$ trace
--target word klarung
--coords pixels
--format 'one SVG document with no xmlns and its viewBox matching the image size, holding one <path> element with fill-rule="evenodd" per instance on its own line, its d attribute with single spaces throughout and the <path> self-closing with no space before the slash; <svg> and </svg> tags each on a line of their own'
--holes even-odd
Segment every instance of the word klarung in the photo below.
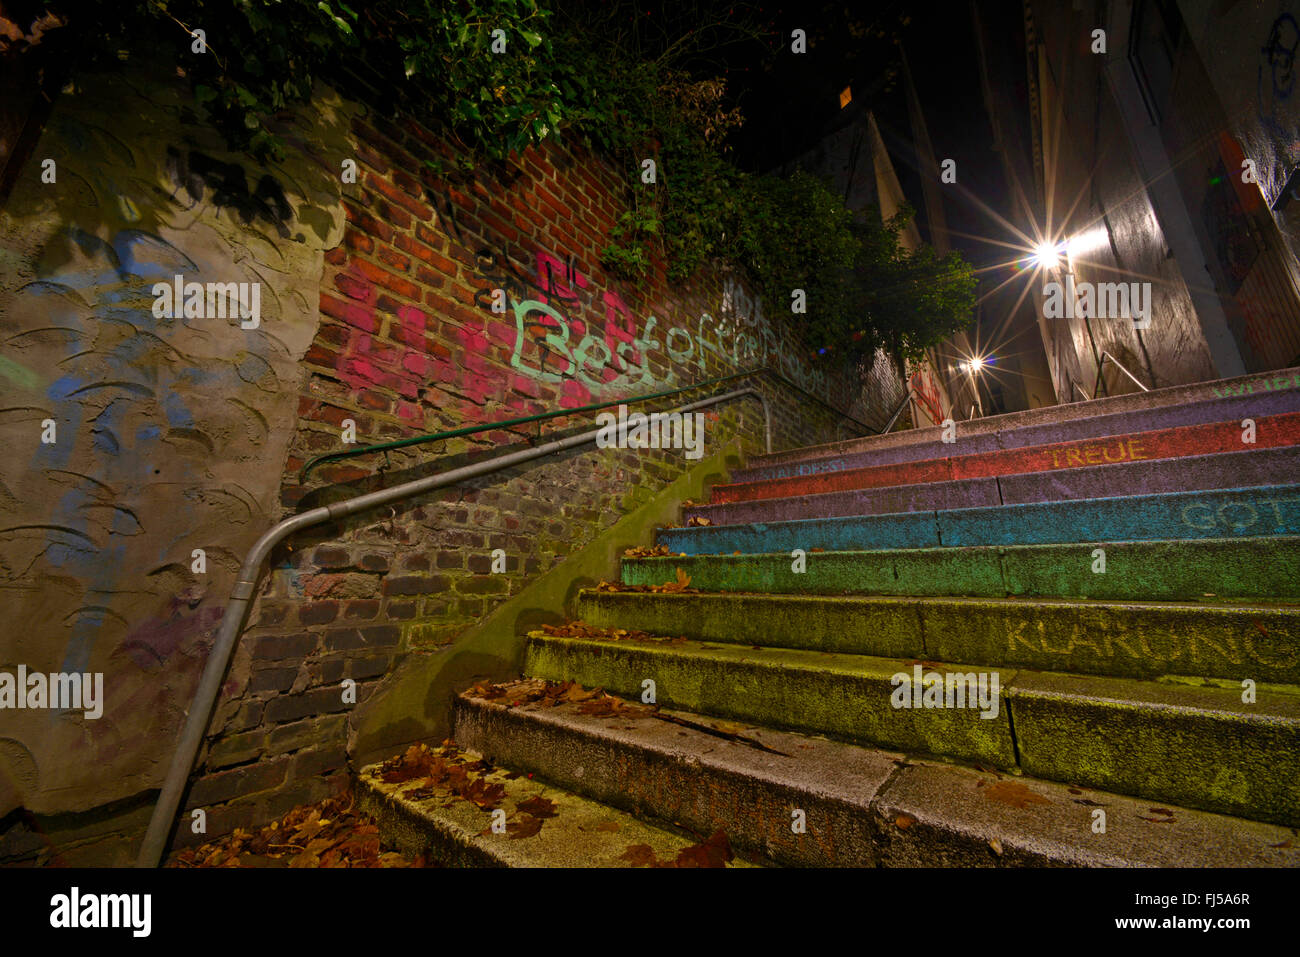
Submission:
<svg viewBox="0 0 1300 957">
<path fill-rule="evenodd" d="M 260 283 L 185 282 L 183 275 L 176 274 L 172 283 L 160 282 L 154 284 L 150 292 L 156 298 L 151 312 L 155 318 L 176 318 L 178 313 L 185 318 L 241 319 L 240 327 L 244 329 L 257 329 L 260 323 Z"/>
</svg>

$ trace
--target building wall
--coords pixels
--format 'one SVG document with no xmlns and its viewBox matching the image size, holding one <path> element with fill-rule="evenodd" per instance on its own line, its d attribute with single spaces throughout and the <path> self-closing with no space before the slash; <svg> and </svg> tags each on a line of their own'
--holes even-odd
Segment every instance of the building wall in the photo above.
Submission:
<svg viewBox="0 0 1300 957">
<path fill-rule="evenodd" d="M 1300 4 L 1288 1 L 1229 4 L 1184 0 L 1178 4 L 1186 27 L 1189 52 L 1176 78 L 1180 102 L 1187 105 L 1166 123 L 1184 143 L 1191 160 L 1179 171 L 1204 244 L 1208 250 L 1217 285 L 1229 308 L 1229 320 L 1249 370 L 1266 370 L 1294 364 L 1300 351 L 1300 178 L 1286 191 L 1289 178 L 1300 166 L 1300 93 L 1297 89 L 1296 55 L 1300 47 Z M 1242 182 L 1242 160 L 1253 160 L 1256 183 Z"/>
<path fill-rule="evenodd" d="M 1059 223 L 1055 236 L 1092 238 L 1091 249 L 1071 262 L 1077 282 L 1138 281 L 1151 282 L 1151 326 L 1136 330 L 1126 319 L 1044 319 L 1042 326 L 1059 400 L 1069 401 L 1077 383 L 1090 392 L 1102 351 L 1108 352 L 1149 386 L 1156 387 L 1290 365 L 1300 353 L 1300 314 L 1290 213 L 1269 213 L 1300 153 L 1289 71 L 1296 45 L 1290 41 L 1288 4 L 1223 3 L 1199 0 L 1170 4 L 1187 26 L 1182 38 L 1170 33 L 1168 67 L 1156 70 L 1156 43 L 1144 28 L 1131 35 L 1133 23 L 1164 33 L 1155 1 L 1109 4 L 1026 3 L 1032 54 L 1036 58 L 1046 184 L 1041 216 Z M 1130 40 L 1140 36 L 1137 58 L 1157 77 L 1150 97 L 1140 97 Z M 1105 373 L 1106 392 L 1130 391 L 1136 387 L 1111 366 Z M 1241 159 L 1253 157 L 1260 172 L 1258 185 L 1241 183 Z M 1092 30 L 1107 28 L 1107 53 L 1092 52 Z"/>
<path fill-rule="evenodd" d="M 1050 222 L 1052 239 L 1075 239 L 1079 252 L 1062 262 L 1074 273 L 1076 283 L 1150 282 L 1150 326 L 1142 330 L 1133 311 L 1117 317 L 1046 318 L 1041 283 L 1034 288 L 1059 401 L 1074 401 L 1093 394 L 1103 353 L 1109 353 L 1150 388 L 1215 378 L 1215 370 L 1195 308 L 1177 264 L 1170 257 L 1163 226 L 1147 191 L 1145 178 L 1105 71 L 1107 63 L 1125 55 L 1113 38 L 1105 55 L 1092 52 L 1092 31 L 1101 23 L 1086 3 L 1076 10 L 1059 4 L 1032 4 L 1032 29 L 1038 44 L 1037 61 L 1044 167 L 1043 226 Z M 1111 394 L 1134 391 L 1137 387 L 1107 362 L 1101 392 Z M 1042 278 L 1063 283 L 1065 268 Z"/>
<path fill-rule="evenodd" d="M 144 822 L 243 556 L 261 532 L 298 508 L 480 458 L 536 432 L 495 430 L 425 448 L 325 465 L 300 485 L 298 471 L 310 456 L 341 450 L 349 418 L 359 445 L 661 390 L 764 364 L 838 408 L 878 422 L 887 414 L 860 375 L 805 353 L 786 318 L 765 309 L 721 263 L 672 286 L 660 267 L 640 286 L 606 276 L 597 255 L 625 193 L 621 174 L 580 149 L 552 147 L 465 177 L 436 175 L 426 161 L 457 158 L 437 134 L 387 105 L 376 110 L 323 90 L 311 107 L 282 116 L 288 158 L 266 167 L 224 150 L 174 76 L 85 77 L 79 93 L 62 95 L 0 218 L 0 314 L 3 320 L 0 492 L 0 587 L 11 623 L 0 642 L 2 670 L 103 672 L 106 702 L 101 719 L 47 711 L 7 712 L 0 733 L 0 857 L 124 863 Z M 351 703 L 340 693 L 343 681 L 355 682 L 357 703 L 369 701 L 408 655 L 434 654 L 692 466 L 680 451 L 605 450 L 572 454 L 416 499 L 392 510 L 297 536 L 273 555 L 225 686 L 187 806 L 208 810 L 209 835 L 262 820 L 323 794 L 347 763 Z M 233 320 L 155 318 L 153 284 L 180 274 L 190 281 L 261 282 L 261 322 L 252 330 Z M 768 381 L 778 449 L 861 433 L 861 428 L 798 390 Z M 731 445 L 760 450 L 762 418 L 749 400 L 710 415 L 705 453 Z M 587 416 L 547 424 L 548 435 L 591 422 Z M 41 183 L 43 157 L 57 161 L 56 183 Z M 492 289 L 506 290 L 505 313 L 492 312 Z M 492 550 L 505 551 L 506 572 L 492 574 Z M 357 161 L 356 182 L 343 181 L 344 160 Z"/>
</svg>

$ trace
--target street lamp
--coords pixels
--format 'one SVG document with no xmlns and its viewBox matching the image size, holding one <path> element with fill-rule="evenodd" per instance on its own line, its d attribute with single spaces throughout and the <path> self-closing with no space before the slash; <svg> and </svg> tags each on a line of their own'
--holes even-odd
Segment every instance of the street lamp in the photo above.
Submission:
<svg viewBox="0 0 1300 957">
<path fill-rule="evenodd" d="M 1032 258 L 1034 263 L 1042 269 L 1053 269 L 1059 265 L 1061 253 L 1064 247 L 1064 243 L 1042 243 L 1035 249 Z"/>
<path fill-rule="evenodd" d="M 976 379 L 976 375 L 982 372 L 985 367 L 993 363 L 995 357 L 978 355 L 959 363 L 959 368 L 970 376 L 971 388 L 980 416 L 983 417 L 982 400 Z"/>
</svg>

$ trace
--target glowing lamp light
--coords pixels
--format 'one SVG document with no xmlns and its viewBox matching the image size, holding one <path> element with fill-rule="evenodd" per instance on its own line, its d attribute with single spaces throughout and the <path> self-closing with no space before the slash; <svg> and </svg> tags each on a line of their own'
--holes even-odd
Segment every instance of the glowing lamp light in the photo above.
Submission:
<svg viewBox="0 0 1300 957">
<path fill-rule="evenodd" d="M 1052 268 L 1058 266 L 1062 244 L 1045 243 L 1038 246 L 1035 250 L 1032 258 L 1035 264 L 1042 268 Z"/>
</svg>

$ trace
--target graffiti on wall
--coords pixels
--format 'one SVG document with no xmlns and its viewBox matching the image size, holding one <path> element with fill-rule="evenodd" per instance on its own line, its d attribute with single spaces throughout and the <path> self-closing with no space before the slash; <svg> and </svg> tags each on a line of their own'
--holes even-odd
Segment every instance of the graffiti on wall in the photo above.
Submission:
<svg viewBox="0 0 1300 957">
<path fill-rule="evenodd" d="M 537 250 L 535 274 L 526 278 L 511 268 L 509 259 L 482 248 L 478 254 L 476 305 L 492 311 L 495 289 L 504 291 L 504 305 L 515 326 L 510 361 L 515 370 L 546 383 L 576 383 L 564 393 L 575 402 L 590 401 L 593 391 L 610 387 L 646 389 L 676 385 L 683 370 L 694 369 L 703 375 L 712 365 L 739 369 L 771 365 L 803 388 L 813 391 L 825 389 L 825 373 L 798 359 L 793 350 L 781 348 L 769 322 L 762 315 L 761 305 L 732 277 L 725 278 L 718 315 L 702 311 L 693 322 L 677 325 L 662 323 L 656 315 L 638 316 L 615 289 L 597 289 L 589 277 L 545 250 Z"/>
<path fill-rule="evenodd" d="M 1258 66 L 1258 97 L 1259 117 L 1271 134 L 1289 141 L 1295 132 L 1295 117 L 1290 105 L 1296 82 L 1295 64 L 1297 49 L 1300 45 L 1300 28 L 1291 13 L 1283 13 L 1272 22 L 1264 44 L 1260 49 L 1260 58 Z"/>
<path fill-rule="evenodd" d="M 909 384 L 921 409 L 930 419 L 932 423 L 937 425 L 943 421 L 945 417 L 943 410 L 942 394 L 927 363 L 919 367 L 912 374 L 909 380 Z"/>
</svg>

